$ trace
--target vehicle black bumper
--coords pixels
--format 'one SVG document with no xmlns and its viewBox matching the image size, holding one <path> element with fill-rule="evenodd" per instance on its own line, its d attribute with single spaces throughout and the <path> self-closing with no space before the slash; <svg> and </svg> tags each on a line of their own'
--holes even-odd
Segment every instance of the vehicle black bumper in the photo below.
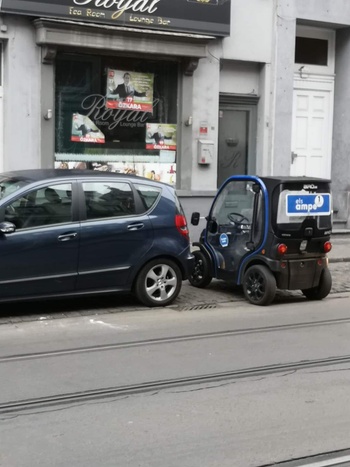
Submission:
<svg viewBox="0 0 350 467">
<path fill-rule="evenodd" d="M 276 261 L 272 260 L 269 265 L 276 278 L 277 287 L 281 289 L 295 290 L 300 289 L 307 289 L 318 286 L 320 279 L 323 270 L 328 267 L 328 260 L 326 256 L 317 258 L 296 259 Z"/>
</svg>

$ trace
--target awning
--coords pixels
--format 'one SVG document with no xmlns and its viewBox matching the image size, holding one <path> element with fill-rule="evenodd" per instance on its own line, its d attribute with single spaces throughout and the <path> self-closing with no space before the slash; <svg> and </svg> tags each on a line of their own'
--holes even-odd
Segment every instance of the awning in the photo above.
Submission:
<svg viewBox="0 0 350 467">
<path fill-rule="evenodd" d="M 196 61 L 207 56 L 207 44 L 217 38 L 213 36 L 140 29 L 87 23 L 64 20 L 39 18 L 33 21 L 36 28 L 36 43 L 44 48 L 43 61 L 53 60 L 56 49 L 87 49 L 91 51 L 97 51 L 104 53 L 117 53 L 139 55 L 147 55 L 159 58 L 167 58 L 172 57 L 184 60 L 186 64 L 192 60 Z"/>
</svg>

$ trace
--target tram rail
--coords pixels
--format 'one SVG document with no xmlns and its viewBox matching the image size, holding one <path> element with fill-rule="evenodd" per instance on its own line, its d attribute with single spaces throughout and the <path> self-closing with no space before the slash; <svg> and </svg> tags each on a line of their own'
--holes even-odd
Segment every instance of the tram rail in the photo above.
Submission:
<svg viewBox="0 0 350 467">
<path fill-rule="evenodd" d="M 48 351 L 19 354 L 15 354 L 0 356 L 0 364 L 5 362 L 37 359 L 79 354 L 93 352 L 106 351 L 154 345 L 166 344 L 174 342 L 181 342 L 206 339 L 240 336 L 240 335 L 284 331 L 307 328 L 335 325 L 350 323 L 350 317 L 345 318 L 338 318 L 326 320 L 311 321 L 298 323 L 293 323 L 252 328 L 248 328 L 233 330 L 228 330 L 176 336 L 164 337 L 140 340 L 81 347 Z"/>
</svg>

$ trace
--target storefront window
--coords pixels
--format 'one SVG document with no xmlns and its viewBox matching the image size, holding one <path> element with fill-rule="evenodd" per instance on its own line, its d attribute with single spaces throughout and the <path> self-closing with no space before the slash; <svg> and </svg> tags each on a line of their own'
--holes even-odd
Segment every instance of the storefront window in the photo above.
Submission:
<svg viewBox="0 0 350 467">
<path fill-rule="evenodd" d="M 178 66 L 176 62 L 155 61 L 115 57 L 101 57 L 70 54 L 62 54 L 56 59 L 56 167 L 63 166 L 132 173 L 150 178 L 154 178 L 174 185 L 176 181 L 177 116 L 177 86 Z"/>
</svg>

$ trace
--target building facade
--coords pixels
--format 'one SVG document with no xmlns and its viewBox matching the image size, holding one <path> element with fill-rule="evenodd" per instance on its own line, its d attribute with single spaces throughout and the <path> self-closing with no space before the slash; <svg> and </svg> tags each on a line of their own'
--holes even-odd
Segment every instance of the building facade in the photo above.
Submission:
<svg viewBox="0 0 350 467">
<path fill-rule="evenodd" d="M 49 2 L 45 0 L 1 0 L 0 5 L 1 76 L 0 89 L 0 171 L 24 168 L 75 166 L 134 173 L 175 185 L 188 217 L 194 209 L 205 215 L 218 186 L 230 174 L 287 175 L 310 175 L 332 179 L 335 218 L 342 227 L 349 227 L 350 164 L 348 135 L 350 88 L 350 4 L 345 0 L 59 0 Z M 190 233 L 195 240 L 205 221 Z"/>
</svg>

